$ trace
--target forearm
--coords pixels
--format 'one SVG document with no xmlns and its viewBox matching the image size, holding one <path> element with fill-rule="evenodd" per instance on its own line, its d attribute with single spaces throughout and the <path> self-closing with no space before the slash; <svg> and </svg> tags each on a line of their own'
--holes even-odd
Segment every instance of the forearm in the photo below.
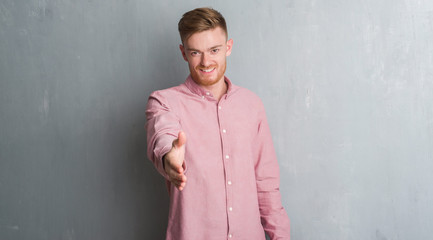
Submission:
<svg viewBox="0 0 433 240">
<path fill-rule="evenodd" d="M 147 146 L 147 153 L 148 157 L 154 164 L 159 173 L 168 179 L 163 164 L 163 156 L 171 150 L 173 141 L 177 138 L 177 135 L 180 130 L 180 123 L 178 117 L 170 109 L 164 98 L 155 91 L 149 98 L 146 110 L 146 120 Z"/>
</svg>

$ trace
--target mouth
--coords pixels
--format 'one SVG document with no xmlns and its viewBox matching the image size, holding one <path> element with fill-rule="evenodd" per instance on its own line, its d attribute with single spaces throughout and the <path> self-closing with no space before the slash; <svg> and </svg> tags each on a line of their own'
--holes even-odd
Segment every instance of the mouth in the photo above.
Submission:
<svg viewBox="0 0 433 240">
<path fill-rule="evenodd" d="M 214 71 L 215 69 L 215 67 L 211 68 L 205 69 L 199 69 L 201 72 L 206 73 L 210 73 Z"/>
</svg>

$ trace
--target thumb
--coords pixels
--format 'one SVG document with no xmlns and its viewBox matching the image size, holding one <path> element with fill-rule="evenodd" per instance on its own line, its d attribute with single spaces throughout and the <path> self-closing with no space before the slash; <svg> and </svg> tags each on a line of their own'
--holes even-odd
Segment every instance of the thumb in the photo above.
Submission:
<svg viewBox="0 0 433 240">
<path fill-rule="evenodd" d="M 180 131 L 178 135 L 178 139 L 175 140 L 173 144 L 176 148 L 179 148 L 183 146 L 186 142 L 186 134 L 182 131 Z"/>
</svg>

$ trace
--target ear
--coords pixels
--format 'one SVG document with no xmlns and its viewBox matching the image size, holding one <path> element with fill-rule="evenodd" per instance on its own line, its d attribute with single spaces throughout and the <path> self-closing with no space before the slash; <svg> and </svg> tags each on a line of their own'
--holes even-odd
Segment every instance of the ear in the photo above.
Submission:
<svg viewBox="0 0 433 240">
<path fill-rule="evenodd" d="M 180 43 L 179 48 L 185 61 L 188 61 L 186 55 L 184 46 L 181 44 Z"/>
<path fill-rule="evenodd" d="M 228 40 L 226 45 L 227 45 L 226 57 L 230 55 L 232 50 L 233 43 L 233 39 L 230 39 Z"/>
</svg>

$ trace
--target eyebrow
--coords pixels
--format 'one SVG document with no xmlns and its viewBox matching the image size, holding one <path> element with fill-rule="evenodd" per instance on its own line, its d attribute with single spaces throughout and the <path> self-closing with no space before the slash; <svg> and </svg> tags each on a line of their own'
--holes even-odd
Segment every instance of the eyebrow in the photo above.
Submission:
<svg viewBox="0 0 433 240">
<path fill-rule="evenodd" d="M 206 50 L 210 50 L 224 46 L 221 44 L 219 45 L 217 45 L 212 47 Z M 200 52 L 200 50 L 192 48 L 187 48 L 188 51 L 196 51 Z"/>
</svg>

